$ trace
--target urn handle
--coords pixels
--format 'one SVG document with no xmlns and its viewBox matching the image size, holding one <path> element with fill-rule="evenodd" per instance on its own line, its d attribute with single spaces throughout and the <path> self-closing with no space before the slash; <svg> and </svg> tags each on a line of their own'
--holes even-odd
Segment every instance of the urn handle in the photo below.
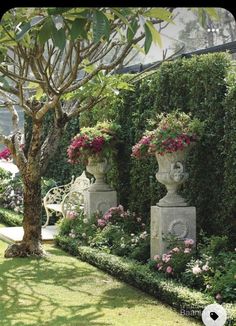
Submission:
<svg viewBox="0 0 236 326">
<path fill-rule="evenodd" d="M 176 182 L 179 182 L 183 180 L 185 175 L 184 173 L 184 169 L 183 165 L 180 161 L 176 161 L 178 162 L 171 163 L 171 166 L 169 174 L 170 178 Z"/>
</svg>

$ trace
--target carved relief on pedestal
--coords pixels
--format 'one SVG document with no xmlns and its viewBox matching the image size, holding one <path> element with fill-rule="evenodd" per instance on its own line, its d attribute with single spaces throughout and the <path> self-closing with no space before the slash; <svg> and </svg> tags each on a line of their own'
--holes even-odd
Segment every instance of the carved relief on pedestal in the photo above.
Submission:
<svg viewBox="0 0 236 326">
<path fill-rule="evenodd" d="M 181 219 L 174 219 L 170 224 L 168 228 L 168 232 L 176 236 L 181 239 L 186 238 L 188 234 L 189 230 L 187 223 Z"/>
<path fill-rule="evenodd" d="M 96 209 L 101 212 L 104 213 L 109 210 L 113 205 L 114 207 L 114 203 L 112 203 L 108 201 L 101 201 L 97 203 L 97 205 Z"/>
</svg>

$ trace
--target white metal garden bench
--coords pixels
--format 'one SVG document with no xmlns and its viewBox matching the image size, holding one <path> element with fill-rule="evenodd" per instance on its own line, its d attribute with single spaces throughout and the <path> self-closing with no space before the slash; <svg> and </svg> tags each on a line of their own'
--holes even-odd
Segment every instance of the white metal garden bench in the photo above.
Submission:
<svg viewBox="0 0 236 326">
<path fill-rule="evenodd" d="M 85 191 L 87 190 L 91 183 L 90 179 L 86 177 L 85 170 L 81 175 L 75 179 L 73 175 L 71 182 L 65 185 L 54 187 L 48 191 L 46 195 L 43 199 L 43 204 L 46 212 L 47 218 L 46 223 L 42 226 L 45 227 L 48 225 L 50 217 L 54 212 L 58 216 L 63 215 L 61 216 L 66 217 L 67 212 L 76 209 L 79 207 L 84 210 L 86 204 L 85 195 Z"/>
</svg>

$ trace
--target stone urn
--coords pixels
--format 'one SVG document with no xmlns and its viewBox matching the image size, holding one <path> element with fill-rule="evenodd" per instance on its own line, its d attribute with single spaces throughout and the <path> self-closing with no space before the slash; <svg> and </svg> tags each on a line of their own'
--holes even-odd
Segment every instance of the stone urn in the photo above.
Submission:
<svg viewBox="0 0 236 326">
<path fill-rule="evenodd" d="M 95 176 L 95 182 L 89 186 L 88 191 L 91 192 L 111 191 L 112 190 L 110 186 L 104 181 L 106 173 L 109 169 L 109 165 L 107 159 L 105 158 L 98 160 L 97 158 L 89 157 L 87 167 L 86 165 L 86 170 L 90 173 Z"/>
<path fill-rule="evenodd" d="M 176 193 L 179 187 L 188 177 L 188 173 L 185 172 L 185 163 L 186 157 L 189 151 L 189 147 L 172 153 L 166 153 L 163 155 L 161 155 L 156 152 L 155 155 L 158 162 L 159 168 L 158 172 L 156 173 L 156 177 L 159 182 L 165 185 L 167 190 L 167 194 L 162 198 L 161 198 L 157 204 L 159 206 L 169 207 L 184 206 L 188 205 L 184 198 Z"/>
</svg>

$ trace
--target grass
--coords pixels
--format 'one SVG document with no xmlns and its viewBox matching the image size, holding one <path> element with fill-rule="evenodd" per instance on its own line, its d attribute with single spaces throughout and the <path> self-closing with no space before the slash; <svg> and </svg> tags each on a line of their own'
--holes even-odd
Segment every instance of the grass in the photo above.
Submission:
<svg viewBox="0 0 236 326">
<path fill-rule="evenodd" d="M 182 316 L 171 308 L 159 302 L 152 297 L 133 287 L 121 282 L 88 264 L 68 255 L 52 245 L 46 245 L 46 249 L 50 255 L 47 259 L 33 259 L 27 258 L 3 259 L 3 253 L 7 245 L 0 240 L 0 306 L 1 326 L 21 326 L 25 325 L 50 326 L 94 326 L 118 325 L 127 326 L 170 326 L 174 325 L 185 326 L 202 325 L 195 320 Z"/>
</svg>

